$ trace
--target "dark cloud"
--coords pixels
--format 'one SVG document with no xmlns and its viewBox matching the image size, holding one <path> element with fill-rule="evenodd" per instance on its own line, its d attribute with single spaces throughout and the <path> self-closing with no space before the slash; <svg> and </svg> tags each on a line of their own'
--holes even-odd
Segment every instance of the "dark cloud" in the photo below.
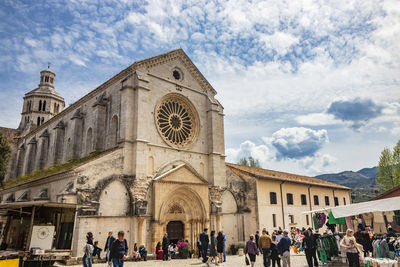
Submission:
<svg viewBox="0 0 400 267">
<path fill-rule="evenodd" d="M 328 142 L 328 135 L 326 130 L 315 130 L 307 128 L 301 127 L 294 127 L 292 128 L 283 128 L 273 134 L 269 141 L 272 146 L 277 150 L 276 156 L 278 160 L 281 159 L 299 159 L 307 157 L 313 157 L 317 151 L 321 149 L 326 142 Z"/>
<path fill-rule="evenodd" d="M 353 128 L 358 128 L 362 126 L 366 122 L 372 119 L 381 115 L 382 113 L 383 106 L 376 104 L 373 100 L 369 99 L 364 99 L 356 98 L 352 100 L 342 101 L 338 101 L 332 102 L 327 111 L 327 113 L 331 114 L 335 116 L 335 118 L 340 119 L 344 121 L 349 121 L 353 123 Z"/>
</svg>

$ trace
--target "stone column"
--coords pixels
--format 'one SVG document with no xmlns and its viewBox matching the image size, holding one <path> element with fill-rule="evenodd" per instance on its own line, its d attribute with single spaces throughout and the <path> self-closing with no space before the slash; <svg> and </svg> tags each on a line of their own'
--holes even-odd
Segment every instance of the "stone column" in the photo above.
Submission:
<svg viewBox="0 0 400 267">
<path fill-rule="evenodd" d="M 108 99 L 105 94 L 104 92 L 102 95 L 98 96 L 94 105 L 93 104 L 94 112 L 94 132 L 93 130 L 94 138 L 94 147 L 96 151 L 102 151 L 105 149 L 106 133 L 105 135 L 106 130 L 107 112 L 107 105 Z"/>
<path fill-rule="evenodd" d="M 145 218 L 143 217 L 137 217 L 138 221 L 138 240 L 137 242 L 139 246 L 143 243 L 143 225 Z"/>
<path fill-rule="evenodd" d="M 24 175 L 27 174 L 29 174 L 33 172 L 35 166 L 35 162 L 37 147 L 37 142 L 35 138 L 36 137 L 33 137 L 28 144 L 28 157 L 25 158 L 25 162 L 27 162 L 23 165 L 25 166 Z"/>
<path fill-rule="evenodd" d="M 218 232 L 220 231 L 222 227 L 221 226 L 221 214 L 216 214 L 216 231 Z"/>
<path fill-rule="evenodd" d="M 122 81 L 122 88 L 120 89 L 121 93 L 120 107 L 121 111 L 120 126 L 120 133 L 121 141 L 123 144 L 123 156 L 124 160 L 123 167 L 123 173 L 130 175 L 134 175 L 134 169 L 132 164 L 134 155 L 133 147 L 134 139 L 134 101 L 135 96 L 134 93 L 134 76 L 132 75 Z"/>
<path fill-rule="evenodd" d="M 53 165 L 59 164 L 62 161 L 63 157 L 64 137 L 64 123 L 61 121 L 55 126 L 54 131 L 55 131 L 54 138 L 53 149 L 54 147 L 53 153 L 53 157 L 52 161 Z"/>
<path fill-rule="evenodd" d="M 45 130 L 39 137 L 39 151 L 36 162 L 35 167 L 36 165 L 35 169 L 39 170 L 43 169 L 47 165 L 49 149 L 49 134 L 47 130 Z"/>
<path fill-rule="evenodd" d="M 71 157 L 75 159 L 80 158 L 82 150 L 83 138 L 83 114 L 80 109 L 77 109 L 71 119 L 71 126 L 73 130 L 72 151 L 72 152 L 69 156 L 73 156 Z"/>
<path fill-rule="evenodd" d="M 18 177 L 23 175 L 24 164 L 25 158 L 25 153 L 26 149 L 24 144 L 22 144 L 18 149 L 17 162 L 15 170 L 15 177 Z"/>
</svg>

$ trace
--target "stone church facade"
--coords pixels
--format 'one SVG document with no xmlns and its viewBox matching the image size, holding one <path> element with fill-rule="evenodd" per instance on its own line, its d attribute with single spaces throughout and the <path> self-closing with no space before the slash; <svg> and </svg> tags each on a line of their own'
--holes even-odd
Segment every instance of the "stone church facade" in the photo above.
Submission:
<svg viewBox="0 0 400 267">
<path fill-rule="evenodd" d="M 70 246 L 74 256 L 79 256 L 87 232 L 91 231 L 102 247 L 109 231 L 124 230 L 130 243 L 145 244 L 151 253 L 166 231 L 172 239 L 188 239 L 193 245 L 204 227 L 225 231 L 228 245 L 244 240 L 258 229 L 265 227 L 269 229 L 312 226 L 310 218 L 300 212 L 321 207 L 350 203 L 349 188 L 313 178 L 229 164 L 225 162 L 223 106 L 215 99 L 216 92 L 184 52 L 179 49 L 136 62 L 66 108 L 63 99 L 54 89 L 55 74 L 49 69 L 42 71 L 39 87 L 25 95 L 20 126 L 15 132 L 12 157 L 5 187 L 0 190 L 1 202 L 0 207 L 4 241 L 15 247 L 26 244 L 29 234 L 23 226 L 29 226 L 29 218 L 19 218 L 14 208 L 28 209 L 31 204 L 43 213 L 33 220 L 34 224 L 52 223 L 56 225 L 56 231 L 70 235 Z M 56 215 L 43 219 L 49 208 L 58 208 Z M 317 204 L 315 196 L 321 200 Z"/>
</svg>

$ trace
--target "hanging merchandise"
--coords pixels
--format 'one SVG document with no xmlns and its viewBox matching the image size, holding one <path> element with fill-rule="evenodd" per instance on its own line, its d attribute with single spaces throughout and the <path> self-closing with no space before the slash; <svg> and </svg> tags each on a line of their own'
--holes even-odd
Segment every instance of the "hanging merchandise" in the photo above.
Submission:
<svg viewBox="0 0 400 267">
<path fill-rule="evenodd" d="M 345 218 L 335 218 L 332 213 L 331 211 L 328 216 L 328 220 L 329 224 L 345 225 L 346 225 L 346 223 Z"/>
<path fill-rule="evenodd" d="M 315 213 L 313 217 L 313 221 L 315 230 L 317 230 L 323 227 L 326 221 L 326 215 L 323 213 Z"/>
<path fill-rule="evenodd" d="M 317 250 L 318 256 L 320 260 L 322 263 L 326 263 L 332 260 L 333 258 L 338 256 L 338 249 L 336 237 L 333 235 L 325 235 L 317 239 Z"/>
</svg>

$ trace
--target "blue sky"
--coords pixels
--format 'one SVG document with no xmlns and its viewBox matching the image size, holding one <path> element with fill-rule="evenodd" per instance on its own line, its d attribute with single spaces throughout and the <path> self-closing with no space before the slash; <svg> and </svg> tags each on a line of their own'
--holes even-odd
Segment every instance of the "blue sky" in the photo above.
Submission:
<svg viewBox="0 0 400 267">
<path fill-rule="evenodd" d="M 67 106 L 135 61 L 180 47 L 186 52 L 218 92 L 217 97 L 225 108 L 225 128 L 227 160 L 235 162 L 241 157 L 250 155 L 259 159 L 265 168 L 311 175 L 346 170 L 355 170 L 376 165 L 381 151 L 385 146 L 393 147 L 400 137 L 400 5 L 400 1 L 354 0 L 320 1 L 307 0 L 291 1 L 168 1 L 12 1 L 2 0 L 0 4 L 0 92 L 0 126 L 16 128 L 19 124 L 23 93 L 36 88 L 39 81 L 39 73 L 49 62 L 56 75 L 56 90 L 65 97 Z"/>
</svg>

